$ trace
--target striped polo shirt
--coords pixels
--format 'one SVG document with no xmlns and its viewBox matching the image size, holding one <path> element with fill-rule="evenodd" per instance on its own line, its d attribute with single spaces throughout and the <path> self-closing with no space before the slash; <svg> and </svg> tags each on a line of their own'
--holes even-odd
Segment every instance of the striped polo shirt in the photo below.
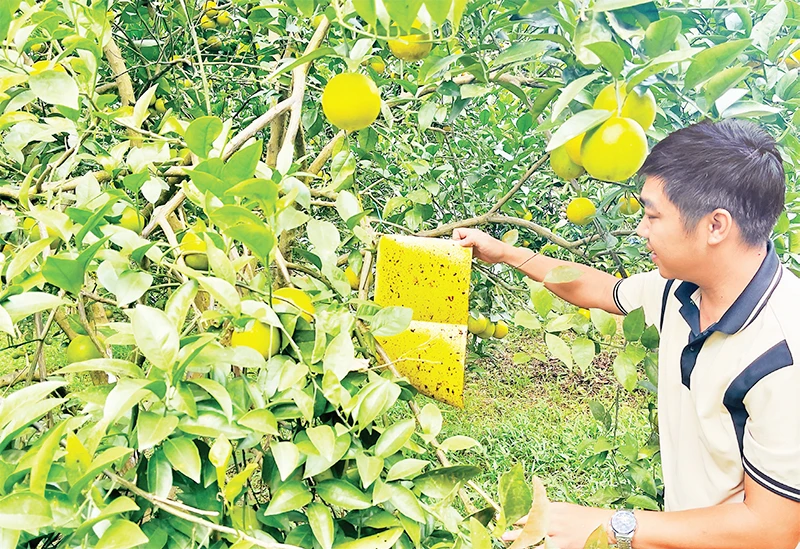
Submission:
<svg viewBox="0 0 800 549">
<path fill-rule="evenodd" d="M 654 324 L 660 331 L 658 389 L 659 428 L 665 489 L 665 507 L 668 512 L 744 501 L 744 472 L 773 493 L 800 502 L 800 367 L 794 358 L 800 356 L 800 280 L 782 266 L 770 241 L 766 257 L 748 285 L 718 322 L 700 331 L 699 288 L 691 282 L 663 279 L 656 270 L 621 280 L 614 286 L 614 301 L 624 314 L 642 306 L 647 324 Z"/>
</svg>

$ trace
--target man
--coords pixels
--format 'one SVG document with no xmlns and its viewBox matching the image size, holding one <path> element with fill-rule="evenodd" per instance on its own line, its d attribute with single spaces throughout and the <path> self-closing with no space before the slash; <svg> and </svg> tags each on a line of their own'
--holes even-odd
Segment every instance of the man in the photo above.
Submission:
<svg viewBox="0 0 800 549">
<path fill-rule="evenodd" d="M 800 281 L 780 264 L 769 237 L 784 204 L 785 178 L 780 156 L 770 135 L 751 123 L 729 120 L 718 123 L 701 123 L 673 133 L 654 147 L 639 173 L 646 179 L 640 196 L 645 214 L 636 231 L 645 240 L 656 270 L 621 280 L 590 267 L 553 259 L 528 250 L 509 246 L 476 229 L 456 229 L 452 238 L 473 249 L 474 257 L 490 263 L 505 262 L 538 282 L 554 267 L 566 264 L 584 271 L 576 281 L 546 286 L 557 295 L 581 308 L 600 308 L 614 314 L 625 314 L 642 306 L 648 324 L 656 325 L 660 332 L 658 404 L 666 512 L 610 510 L 552 503 L 549 534 L 560 549 L 580 549 L 597 525 L 606 525 L 610 542 L 626 549 L 711 549 L 800 549 L 800 355 Z"/>
</svg>

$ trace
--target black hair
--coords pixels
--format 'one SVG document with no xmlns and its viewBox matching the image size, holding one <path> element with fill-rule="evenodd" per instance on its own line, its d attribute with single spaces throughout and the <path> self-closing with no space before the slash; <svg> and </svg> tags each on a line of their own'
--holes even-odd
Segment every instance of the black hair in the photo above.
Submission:
<svg viewBox="0 0 800 549">
<path fill-rule="evenodd" d="M 759 126 L 751 122 L 733 119 L 728 119 L 717 123 L 701 122 L 676 131 L 654 146 L 639 171 L 639 175 L 655 177 L 662 181 L 664 194 L 679 210 L 686 231 L 693 230 L 702 217 L 718 208 L 727 210 L 739 228 L 744 242 L 754 247 L 767 241 L 784 206 L 785 190 L 785 176 L 782 160 L 773 138 Z"/>
</svg>

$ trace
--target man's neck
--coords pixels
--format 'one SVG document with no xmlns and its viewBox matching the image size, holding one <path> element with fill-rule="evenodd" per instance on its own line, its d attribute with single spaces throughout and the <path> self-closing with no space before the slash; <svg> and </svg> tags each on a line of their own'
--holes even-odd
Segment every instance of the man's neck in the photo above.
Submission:
<svg viewBox="0 0 800 549">
<path fill-rule="evenodd" d="M 767 246 L 755 248 L 738 248 L 735 253 L 721 253 L 712 259 L 714 266 L 714 277 L 699 284 L 701 299 L 700 311 L 701 319 L 701 329 L 705 329 L 709 325 L 719 320 L 741 294 L 756 274 L 767 254 Z"/>
</svg>

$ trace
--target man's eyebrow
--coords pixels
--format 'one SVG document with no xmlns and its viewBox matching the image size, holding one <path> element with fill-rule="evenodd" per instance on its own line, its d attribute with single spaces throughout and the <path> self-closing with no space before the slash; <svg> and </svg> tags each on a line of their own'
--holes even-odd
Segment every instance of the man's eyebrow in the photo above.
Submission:
<svg viewBox="0 0 800 549">
<path fill-rule="evenodd" d="M 640 196 L 639 199 L 640 203 L 645 207 L 657 212 L 657 210 L 655 207 L 654 203 L 650 200 L 643 196 Z"/>
</svg>

